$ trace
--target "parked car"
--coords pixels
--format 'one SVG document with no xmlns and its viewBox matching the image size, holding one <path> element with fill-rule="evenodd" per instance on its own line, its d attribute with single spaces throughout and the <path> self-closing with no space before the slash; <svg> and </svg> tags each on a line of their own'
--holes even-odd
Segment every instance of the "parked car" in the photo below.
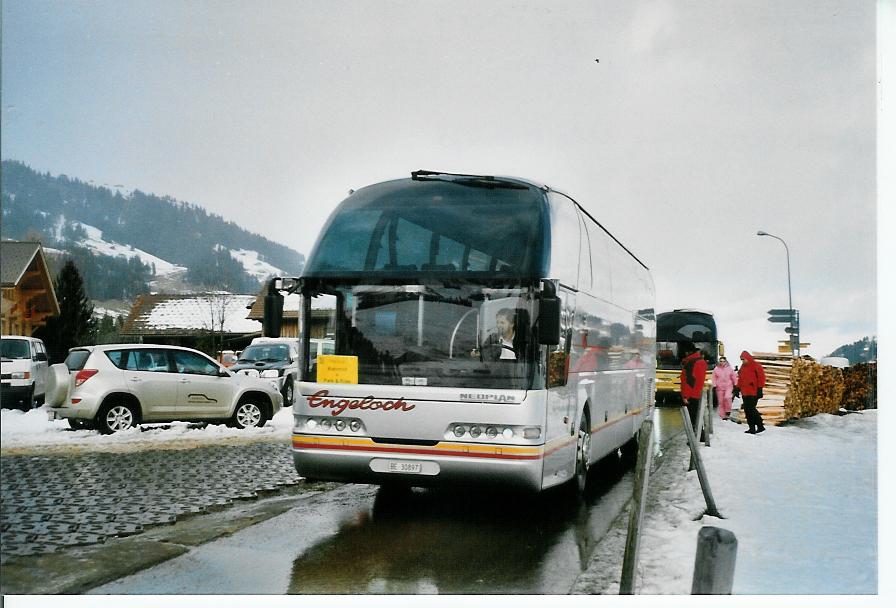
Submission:
<svg viewBox="0 0 896 608">
<path fill-rule="evenodd" d="M 48 366 L 48 357 L 43 341 L 29 336 L 3 335 L 0 339 L 0 349 L 2 353 L 0 364 L 0 402 L 3 407 L 13 407 L 28 411 L 34 406 L 35 402 L 39 405 L 44 404 Z"/>
<path fill-rule="evenodd" d="M 109 344 L 72 348 L 64 364 L 51 365 L 48 381 L 47 396 L 51 419 L 67 419 L 74 429 L 95 428 L 105 434 L 117 432 L 142 423 L 181 421 L 225 422 L 238 428 L 261 427 L 282 408 L 282 395 L 269 383 L 258 379 L 232 373 L 201 352 L 183 347 L 146 344 Z"/>
<path fill-rule="evenodd" d="M 291 406 L 294 400 L 295 392 L 295 385 L 298 380 L 299 366 L 298 338 L 274 338 L 260 337 L 252 340 L 251 344 L 242 352 L 234 365 L 229 368 L 232 372 L 253 377 L 257 377 L 267 380 L 281 392 L 285 406 Z"/>
</svg>

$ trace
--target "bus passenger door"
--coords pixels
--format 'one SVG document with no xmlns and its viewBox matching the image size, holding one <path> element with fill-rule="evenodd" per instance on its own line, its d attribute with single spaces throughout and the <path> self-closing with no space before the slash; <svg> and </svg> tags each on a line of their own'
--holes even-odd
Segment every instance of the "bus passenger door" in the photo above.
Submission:
<svg viewBox="0 0 896 608">
<path fill-rule="evenodd" d="M 546 449 L 542 484 L 546 487 L 558 484 L 572 476 L 576 446 L 577 384 L 569 374 L 570 366 L 569 359 L 572 335 L 572 325 L 575 313 L 575 293 L 568 291 L 561 286 L 556 293 L 561 300 L 560 345 L 547 347 L 546 411 L 546 425 L 545 429 Z"/>
</svg>

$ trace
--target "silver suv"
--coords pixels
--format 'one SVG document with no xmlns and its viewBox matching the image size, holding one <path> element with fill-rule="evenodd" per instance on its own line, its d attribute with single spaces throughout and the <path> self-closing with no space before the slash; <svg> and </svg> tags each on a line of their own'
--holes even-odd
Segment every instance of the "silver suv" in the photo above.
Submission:
<svg viewBox="0 0 896 608">
<path fill-rule="evenodd" d="M 123 430 L 141 423 L 188 421 L 224 422 L 239 428 L 262 427 L 283 405 L 281 393 L 268 382 L 255 378 L 233 374 L 202 352 L 182 347 L 145 344 L 108 344 L 74 348 L 70 350 L 65 363 L 51 366 L 46 397 L 51 419 L 68 419 L 70 426 L 76 429 L 95 428 L 106 434 Z"/>
</svg>

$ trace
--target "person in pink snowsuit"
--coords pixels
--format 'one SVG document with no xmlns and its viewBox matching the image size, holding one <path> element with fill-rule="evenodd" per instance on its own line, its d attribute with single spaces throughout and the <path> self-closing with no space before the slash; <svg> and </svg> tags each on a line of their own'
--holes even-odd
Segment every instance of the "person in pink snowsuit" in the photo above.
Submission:
<svg viewBox="0 0 896 608">
<path fill-rule="evenodd" d="M 715 367 L 712 374 L 712 383 L 715 388 L 719 406 L 718 411 L 719 416 L 723 419 L 728 419 L 732 408 L 732 392 L 737 380 L 736 374 L 728 363 L 724 356 L 719 358 L 719 362 Z"/>
</svg>

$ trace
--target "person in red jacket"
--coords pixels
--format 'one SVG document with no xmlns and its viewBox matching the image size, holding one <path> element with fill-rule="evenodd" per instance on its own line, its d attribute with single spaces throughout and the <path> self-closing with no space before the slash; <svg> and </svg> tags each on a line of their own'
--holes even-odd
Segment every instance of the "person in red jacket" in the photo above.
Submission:
<svg viewBox="0 0 896 608">
<path fill-rule="evenodd" d="M 758 401 L 762 396 L 762 390 L 765 385 L 765 374 L 763 368 L 747 351 L 743 351 L 740 356 L 742 364 L 739 369 L 737 384 L 735 388 L 735 395 L 740 394 L 743 400 L 743 408 L 749 428 L 745 433 L 753 434 L 762 433 L 765 429 L 761 415 L 758 411 L 757 406 Z"/>
<path fill-rule="evenodd" d="M 707 368 L 707 362 L 692 342 L 683 342 L 682 351 L 685 356 L 682 360 L 682 368 L 680 379 L 682 401 L 686 404 L 695 433 L 696 433 L 699 413 L 699 405 L 704 386 Z"/>
</svg>

